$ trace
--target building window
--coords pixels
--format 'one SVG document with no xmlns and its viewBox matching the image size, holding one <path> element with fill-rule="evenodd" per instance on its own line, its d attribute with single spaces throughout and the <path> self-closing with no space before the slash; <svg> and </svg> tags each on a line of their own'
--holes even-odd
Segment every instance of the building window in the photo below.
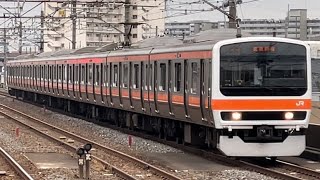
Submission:
<svg viewBox="0 0 320 180">
<path fill-rule="evenodd" d="M 137 10 L 137 6 L 132 6 L 133 8 L 133 10 Z"/>
<path fill-rule="evenodd" d="M 137 15 L 133 15 L 133 19 L 137 19 Z"/>
<path fill-rule="evenodd" d="M 137 34 L 133 34 L 133 38 L 137 38 Z"/>
</svg>

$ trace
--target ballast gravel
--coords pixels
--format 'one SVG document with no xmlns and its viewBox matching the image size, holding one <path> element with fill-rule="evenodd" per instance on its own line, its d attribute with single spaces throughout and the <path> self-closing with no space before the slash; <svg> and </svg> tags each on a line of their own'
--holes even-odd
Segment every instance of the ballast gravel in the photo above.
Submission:
<svg viewBox="0 0 320 180">
<path fill-rule="evenodd" d="M 160 157 L 164 153 L 183 153 L 182 151 L 163 144 L 137 137 L 132 136 L 133 140 L 132 146 L 128 148 L 128 135 L 112 129 L 104 127 L 76 118 L 71 117 L 40 108 L 20 101 L 14 101 L 13 103 L 11 98 L 1 98 L 3 104 L 16 108 L 21 111 L 29 114 L 34 117 L 38 118 L 51 124 L 73 133 L 82 135 L 82 136 L 113 148 L 142 159 L 150 163 L 157 163 L 144 156 L 145 153 L 159 153 Z M 257 180 L 275 180 L 273 178 L 262 175 L 258 173 L 230 168 L 230 170 L 216 171 L 207 171 L 201 172 L 197 171 L 177 172 L 172 172 L 186 180 Z M 59 179 L 60 173 L 51 176 Z"/>
</svg>

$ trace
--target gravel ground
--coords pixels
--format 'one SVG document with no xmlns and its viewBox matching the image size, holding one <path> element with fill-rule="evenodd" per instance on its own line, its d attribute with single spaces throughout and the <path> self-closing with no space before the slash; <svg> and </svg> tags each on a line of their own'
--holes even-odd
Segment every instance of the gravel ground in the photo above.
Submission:
<svg viewBox="0 0 320 180">
<path fill-rule="evenodd" d="M 143 154 L 148 153 L 157 153 L 161 156 L 162 153 L 166 153 L 170 152 L 177 153 L 182 153 L 181 151 L 171 147 L 155 142 L 137 137 L 133 137 L 133 145 L 130 149 L 128 146 L 128 135 L 122 133 L 114 130 L 96 125 L 92 123 L 88 122 L 75 118 L 55 113 L 48 110 L 44 112 L 41 108 L 28 104 L 18 101 L 13 101 L 9 98 L 2 98 L 2 103 L 18 109 L 22 111 L 47 122 L 76 134 L 80 134 L 83 136 L 106 145 L 115 149 L 134 156 L 146 161 L 159 167 L 164 167 L 165 165 L 159 164 Z M 187 171 L 175 172 L 172 170 L 177 176 L 182 177 L 189 180 L 216 179 L 249 179 L 270 180 L 274 179 L 254 172 L 239 170 L 234 168 L 230 168 L 230 170 L 220 171 L 207 171 L 203 172 L 195 171 Z"/>
<path fill-rule="evenodd" d="M 5 147 L 6 151 L 8 151 L 15 158 L 18 163 L 22 165 L 26 171 L 30 173 L 34 179 L 44 179 L 48 180 L 67 179 L 78 179 L 78 170 L 76 169 L 63 168 L 49 169 L 39 169 L 31 162 L 26 158 L 25 153 L 36 152 L 42 152 L 40 153 L 49 152 L 54 152 L 59 153 L 66 154 L 70 156 L 74 156 L 74 154 L 55 144 L 47 140 L 36 135 L 28 130 L 13 123 L 9 120 L 2 118 L 1 121 L 2 121 L 0 131 L 0 146 Z M 93 179 L 106 179 L 120 179 L 111 174 L 110 176 L 110 172 L 98 166 L 96 169 L 94 165 L 91 171 L 92 177 L 96 177 Z M 20 129 L 19 137 L 16 137 L 15 130 L 18 126 Z"/>
</svg>

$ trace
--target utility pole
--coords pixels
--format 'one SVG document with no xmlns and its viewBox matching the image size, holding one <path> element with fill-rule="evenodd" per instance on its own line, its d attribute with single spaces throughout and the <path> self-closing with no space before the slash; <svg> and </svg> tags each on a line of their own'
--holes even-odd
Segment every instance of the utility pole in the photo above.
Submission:
<svg viewBox="0 0 320 180">
<path fill-rule="evenodd" d="M 4 49 L 4 63 L 3 61 L 4 67 L 4 75 L 5 89 L 7 86 L 7 41 L 6 30 L 4 27 L 3 32 L 3 39 L 4 47 L 3 45 Z"/>
<path fill-rule="evenodd" d="M 72 49 L 76 49 L 76 19 L 77 21 L 76 16 L 76 7 L 77 3 L 76 0 L 72 0 L 72 11 L 71 15 L 72 19 Z"/>
<path fill-rule="evenodd" d="M 40 21 L 41 25 L 41 29 L 40 44 L 40 53 L 44 52 L 44 12 L 45 11 L 41 10 L 41 23 Z"/>
<path fill-rule="evenodd" d="M 229 28 L 237 29 L 235 28 L 237 28 L 237 24 L 236 19 L 237 15 L 236 4 L 235 0 L 229 0 L 229 13 L 231 17 L 235 17 L 236 18 L 230 18 L 229 16 Z"/>
<path fill-rule="evenodd" d="M 230 13 L 228 13 L 221 9 L 220 7 L 216 6 L 208 1 L 207 0 L 203 0 L 203 2 L 204 2 L 212 7 L 225 15 L 229 18 L 229 28 L 233 28 L 238 30 L 237 31 L 236 37 L 238 38 L 242 37 L 240 25 L 240 20 L 236 15 L 236 4 L 235 0 L 229 0 L 227 5 L 225 7 L 230 6 Z M 228 4 L 232 1 L 234 5 L 232 5 Z M 239 3 L 243 2 L 239 0 L 238 3 Z M 234 9 L 232 8 L 233 6 L 234 8 Z"/>
<path fill-rule="evenodd" d="M 19 27 L 19 53 L 21 56 L 22 52 L 22 45 L 23 47 L 22 38 L 22 22 L 20 18 Z"/>
</svg>

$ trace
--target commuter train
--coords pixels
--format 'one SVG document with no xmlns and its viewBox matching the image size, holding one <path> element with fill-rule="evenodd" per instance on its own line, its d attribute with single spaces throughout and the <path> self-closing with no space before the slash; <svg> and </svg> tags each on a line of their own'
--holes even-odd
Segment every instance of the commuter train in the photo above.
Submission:
<svg viewBox="0 0 320 180">
<path fill-rule="evenodd" d="M 307 44 L 301 41 L 289 39 L 272 37 L 245 37 L 233 39 L 221 39 L 213 41 L 196 42 L 170 46 L 135 48 L 78 54 L 72 53 L 68 55 L 42 56 L 18 59 L 8 62 L 8 85 L 10 93 L 20 98 L 43 103 L 48 106 L 63 109 L 68 112 L 77 114 L 101 121 L 109 121 L 119 126 L 138 130 L 155 134 L 161 138 L 175 140 L 179 143 L 202 145 L 218 149 L 228 156 L 266 157 L 293 156 L 299 155 L 304 151 L 306 144 L 306 139 L 305 135 L 308 125 L 311 108 L 311 69 L 310 50 Z"/>
</svg>

